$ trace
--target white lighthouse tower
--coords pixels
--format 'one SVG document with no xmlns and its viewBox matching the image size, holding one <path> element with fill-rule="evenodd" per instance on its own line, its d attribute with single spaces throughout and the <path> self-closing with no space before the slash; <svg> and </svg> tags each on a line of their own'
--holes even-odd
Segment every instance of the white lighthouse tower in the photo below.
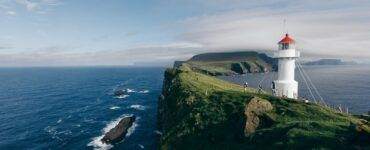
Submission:
<svg viewBox="0 0 370 150">
<path fill-rule="evenodd" d="M 275 54 L 274 52 L 274 58 L 278 58 L 278 76 L 277 80 L 274 81 L 272 86 L 274 95 L 280 97 L 286 97 L 296 99 L 298 98 L 298 82 L 294 80 L 295 74 L 295 61 L 300 55 L 299 51 L 295 50 L 295 42 L 287 33 L 284 38 L 279 42 L 278 41 L 279 49 Z"/>
</svg>

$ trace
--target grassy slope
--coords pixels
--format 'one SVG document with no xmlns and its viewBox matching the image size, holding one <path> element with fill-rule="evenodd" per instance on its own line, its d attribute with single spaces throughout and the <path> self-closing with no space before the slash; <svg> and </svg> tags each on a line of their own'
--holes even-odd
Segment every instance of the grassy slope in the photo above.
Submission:
<svg viewBox="0 0 370 150">
<path fill-rule="evenodd" d="M 253 89 L 243 92 L 243 88 L 238 85 L 233 84 L 205 75 L 192 71 L 186 65 L 178 69 L 170 69 L 166 71 L 162 98 L 159 102 L 159 126 L 164 133 L 161 139 L 160 146 L 161 149 L 241 149 L 264 148 L 311 148 L 350 149 L 360 146 L 369 148 L 369 143 L 358 141 L 358 134 L 352 124 L 358 123 L 359 119 L 348 115 L 339 113 L 330 109 L 319 106 L 315 104 L 308 104 L 301 102 L 288 99 L 280 99 L 269 95 L 259 94 Z M 274 116 L 276 122 L 271 126 L 259 128 L 251 137 L 244 137 L 243 130 L 245 121 L 244 112 L 245 105 L 254 95 L 265 99 L 269 101 L 273 104 L 274 108 L 268 115 Z"/>
</svg>

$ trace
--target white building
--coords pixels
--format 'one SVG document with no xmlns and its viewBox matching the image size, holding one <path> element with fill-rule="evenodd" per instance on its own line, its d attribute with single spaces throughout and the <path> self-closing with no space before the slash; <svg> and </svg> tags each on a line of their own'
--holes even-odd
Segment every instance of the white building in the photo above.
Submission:
<svg viewBox="0 0 370 150">
<path fill-rule="evenodd" d="M 277 80 L 274 81 L 272 86 L 273 88 L 273 93 L 275 96 L 282 97 L 286 97 L 296 99 L 298 98 L 298 82 L 294 80 L 295 74 L 295 61 L 300 55 L 299 51 L 295 50 L 295 41 L 286 34 L 284 38 L 278 43 L 279 47 L 279 50 L 275 53 L 274 54 L 274 58 L 278 58 L 278 76 Z"/>
</svg>

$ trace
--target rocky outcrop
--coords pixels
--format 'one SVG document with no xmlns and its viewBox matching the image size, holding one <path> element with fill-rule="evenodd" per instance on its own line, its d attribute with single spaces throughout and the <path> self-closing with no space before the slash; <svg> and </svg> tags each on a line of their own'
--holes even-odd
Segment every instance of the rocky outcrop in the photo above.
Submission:
<svg viewBox="0 0 370 150">
<path fill-rule="evenodd" d="M 225 76 L 238 74 L 253 73 L 258 73 L 276 71 L 277 69 L 277 60 L 268 56 L 265 54 L 252 51 L 241 51 L 237 52 L 213 53 L 206 53 L 193 56 L 193 57 L 185 62 L 181 62 L 181 64 L 187 63 L 194 70 L 201 73 L 213 76 L 221 76 L 219 75 Z M 177 65 L 178 66 L 179 62 L 175 62 L 175 69 Z"/>
<path fill-rule="evenodd" d="M 244 113 L 246 118 L 246 121 L 244 131 L 245 136 L 248 136 L 255 132 L 258 127 L 262 124 L 267 125 L 271 125 L 274 121 L 274 119 L 268 115 L 266 113 L 272 110 L 273 108 L 272 104 L 268 101 L 257 97 L 254 97 L 254 98 L 250 100 L 248 104 L 246 105 Z"/>
<path fill-rule="evenodd" d="M 127 133 L 128 129 L 132 126 L 135 121 L 135 116 L 129 116 L 131 117 L 126 117 L 120 120 L 120 121 L 117 125 L 104 135 L 104 137 L 100 140 L 104 143 L 114 143 L 123 140 Z"/>
<path fill-rule="evenodd" d="M 158 102 L 158 131 L 159 138 L 158 145 L 158 149 L 164 150 L 213 149 L 231 149 L 235 150 L 256 149 L 339 149 L 370 149 L 369 135 L 370 131 L 370 126 L 366 120 L 363 120 L 359 117 L 344 113 L 340 113 L 336 110 L 312 103 L 307 103 L 290 99 L 276 97 L 266 94 L 259 94 L 252 90 L 248 92 L 244 92 L 243 87 L 223 81 L 214 77 L 208 76 L 193 69 L 185 63 L 180 68 L 170 69 L 166 69 L 163 85 L 163 90 Z"/>
<path fill-rule="evenodd" d="M 182 64 L 186 62 L 187 61 L 175 61 L 173 67 L 174 68 L 179 68 Z"/>
</svg>

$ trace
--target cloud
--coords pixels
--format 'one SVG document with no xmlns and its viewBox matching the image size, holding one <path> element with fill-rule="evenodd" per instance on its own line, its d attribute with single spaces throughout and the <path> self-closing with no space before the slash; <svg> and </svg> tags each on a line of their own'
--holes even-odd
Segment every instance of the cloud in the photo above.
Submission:
<svg viewBox="0 0 370 150">
<path fill-rule="evenodd" d="M 124 35 L 127 37 L 131 37 L 136 35 L 140 32 L 133 31 L 129 31 L 131 32 L 126 32 Z"/>
<path fill-rule="evenodd" d="M 35 2 L 32 2 L 28 0 L 16 0 L 15 2 L 26 7 L 27 10 L 31 11 L 35 11 L 39 8 L 39 4 Z"/>
<path fill-rule="evenodd" d="M 5 49 L 10 49 L 12 47 L 0 46 L 0 50 Z"/>
<path fill-rule="evenodd" d="M 190 58 L 195 53 L 199 53 L 203 46 L 193 43 L 179 42 L 177 43 L 164 44 L 150 45 L 144 45 L 130 48 L 122 50 L 115 50 L 99 51 L 93 54 L 97 60 L 93 60 L 101 64 L 105 64 L 107 65 L 112 64 L 116 65 L 127 64 L 135 64 L 155 62 L 165 62 L 168 64 L 172 63 L 175 60 L 184 60 Z"/>
<path fill-rule="evenodd" d="M 139 32 L 133 31 L 127 31 L 129 32 L 117 33 L 109 33 L 103 34 L 99 36 L 93 37 L 92 40 L 94 42 L 105 42 L 109 40 L 110 40 L 114 39 L 118 37 L 122 38 L 120 39 L 125 38 L 125 39 L 133 37 L 139 34 Z"/>
<path fill-rule="evenodd" d="M 68 66 L 91 65 L 121 65 L 150 64 L 158 62 L 172 63 L 173 60 L 182 60 L 187 59 L 195 54 L 213 51 L 255 50 L 268 51 L 277 50 L 277 42 L 283 37 L 287 28 L 291 35 L 297 42 L 298 50 L 302 51 L 305 57 L 337 57 L 370 59 L 370 8 L 370 3 L 360 0 L 355 2 L 344 0 L 328 1 L 314 0 L 310 1 L 266 0 L 261 1 L 225 0 L 205 0 L 181 1 L 172 2 L 175 9 L 173 16 L 182 16 L 175 19 L 167 20 L 163 17 L 162 28 L 147 28 L 151 25 L 150 21 L 142 27 L 138 27 L 130 32 L 99 33 L 97 29 L 96 34 L 101 36 L 92 37 L 93 46 L 84 43 L 82 38 L 79 44 L 84 46 L 77 49 L 66 46 L 55 46 L 40 48 L 33 47 L 25 50 L 21 44 L 16 45 L 16 40 L 8 40 L 2 43 L 12 43 L 16 50 L 21 52 L 0 52 L 0 66 L 20 66 L 24 65 L 37 66 Z M 42 13 L 62 4 L 60 0 L 16 0 L 16 4 L 30 12 Z M 129 46 L 137 43 L 145 44 L 124 49 L 100 50 L 95 47 L 103 46 L 109 42 L 113 42 L 112 47 L 119 47 L 126 44 Z M 18 10 L 8 6 L 0 0 L 0 9 L 7 11 Z M 185 7 L 189 14 L 179 14 L 176 7 Z M 49 29 L 38 29 L 36 34 L 45 35 Z M 66 44 L 62 37 L 58 37 L 54 44 Z M 288 20 L 286 29 L 283 26 L 283 19 Z M 161 31 L 148 31 L 151 29 L 158 29 Z M 160 5 L 161 9 L 166 9 L 164 5 Z M 150 43 L 165 43 L 163 44 L 148 44 Z M 10 2 L 14 5 L 14 1 L 5 1 Z M 106 18 L 110 22 L 112 18 Z M 52 43 L 41 43 L 45 45 Z M 114 42 L 119 43 L 114 46 Z M 78 26 L 81 24 L 72 24 Z M 75 28 L 66 28 L 66 30 Z"/>
<path fill-rule="evenodd" d="M 150 45 L 145 45 L 119 50 L 106 50 L 90 52 L 88 51 L 80 52 L 82 51 L 76 51 L 72 48 L 61 46 L 46 47 L 39 50 L 33 51 L 14 52 L 0 53 L 0 66 L 83 66 L 106 65 L 118 65 L 127 66 L 139 64 L 165 64 L 170 65 L 175 60 L 184 60 L 190 58 L 194 53 L 198 53 L 202 46 L 197 44 L 182 42 L 177 43 L 164 44 Z"/>
<path fill-rule="evenodd" d="M 54 5 L 54 6 L 62 4 L 63 3 L 59 0 L 41 0 L 41 3 L 48 5 Z"/>
<path fill-rule="evenodd" d="M 25 7 L 28 11 L 32 12 L 45 13 L 48 8 L 49 10 L 51 6 L 57 6 L 61 4 L 62 4 L 60 0 L 38 0 L 34 1 L 26 0 L 15 0 L 16 3 L 20 5 Z"/>
<path fill-rule="evenodd" d="M 7 11 L 6 14 L 12 16 L 16 15 L 17 13 L 14 11 Z"/>
<path fill-rule="evenodd" d="M 289 2 L 284 7 L 266 5 L 259 7 L 248 9 L 240 9 L 224 12 L 187 18 L 178 23 L 186 30 L 177 37 L 181 40 L 202 44 L 206 49 L 213 50 L 254 49 L 271 50 L 276 49 L 278 40 L 284 35 L 283 20 L 287 18 L 288 22 L 287 28 L 291 34 L 298 42 L 298 47 L 302 52 L 318 56 L 329 57 L 352 57 L 370 58 L 370 31 L 370 13 L 369 4 L 365 3 L 348 3 L 344 1 L 339 1 L 327 2 L 315 1 L 320 4 L 320 7 L 312 9 L 314 2 Z M 335 5 L 332 9 L 331 5 Z"/>
</svg>

